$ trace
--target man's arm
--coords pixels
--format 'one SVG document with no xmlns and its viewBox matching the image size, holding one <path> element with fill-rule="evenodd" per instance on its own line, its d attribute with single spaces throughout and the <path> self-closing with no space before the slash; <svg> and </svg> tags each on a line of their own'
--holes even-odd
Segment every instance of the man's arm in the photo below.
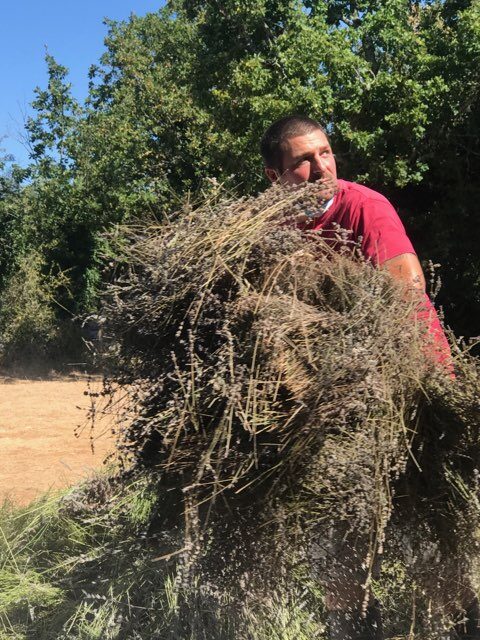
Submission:
<svg viewBox="0 0 480 640">
<path fill-rule="evenodd" d="M 425 294 L 426 284 L 424 274 L 417 256 L 412 253 L 405 253 L 385 261 L 379 267 L 385 269 L 389 272 L 393 279 L 405 285 L 407 290 L 415 290 Z"/>
<path fill-rule="evenodd" d="M 416 255 L 411 253 L 405 253 L 385 261 L 379 267 L 387 270 L 393 278 L 404 286 L 406 297 L 413 300 L 418 299 L 418 306 L 415 312 L 415 318 L 424 324 L 433 341 L 426 349 L 425 353 L 431 359 L 442 366 L 448 375 L 453 379 L 455 378 L 450 348 L 436 311 L 426 293 L 426 284 L 422 268 Z"/>
</svg>

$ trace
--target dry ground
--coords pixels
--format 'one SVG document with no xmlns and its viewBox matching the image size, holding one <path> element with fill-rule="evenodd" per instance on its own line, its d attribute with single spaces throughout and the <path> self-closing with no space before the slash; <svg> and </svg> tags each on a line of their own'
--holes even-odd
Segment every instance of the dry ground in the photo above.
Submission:
<svg viewBox="0 0 480 640">
<path fill-rule="evenodd" d="M 113 447 L 110 420 L 103 419 L 91 434 L 87 419 L 87 410 L 91 402 L 89 397 L 84 394 L 89 384 L 87 377 L 78 377 L 53 380 L 25 380 L 0 377 L 0 431 L 1 453 L 0 476 L 0 501 L 7 496 L 19 504 L 26 504 L 39 494 L 48 490 L 61 488 L 77 482 L 99 468 Z M 99 390 L 101 380 L 97 379 L 90 382 L 90 388 Z"/>
</svg>

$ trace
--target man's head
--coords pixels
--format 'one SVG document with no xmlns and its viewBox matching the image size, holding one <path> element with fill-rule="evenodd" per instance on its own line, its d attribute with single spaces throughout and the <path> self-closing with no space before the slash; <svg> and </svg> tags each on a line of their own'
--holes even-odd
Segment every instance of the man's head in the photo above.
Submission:
<svg viewBox="0 0 480 640">
<path fill-rule="evenodd" d="M 265 165 L 265 173 L 272 182 L 278 180 L 286 184 L 300 184 L 307 181 L 313 182 L 322 178 L 331 177 L 336 178 L 336 162 L 328 138 L 322 126 L 316 121 L 310 118 L 302 116 L 287 116 L 273 123 L 266 131 L 261 141 L 261 152 Z"/>
</svg>

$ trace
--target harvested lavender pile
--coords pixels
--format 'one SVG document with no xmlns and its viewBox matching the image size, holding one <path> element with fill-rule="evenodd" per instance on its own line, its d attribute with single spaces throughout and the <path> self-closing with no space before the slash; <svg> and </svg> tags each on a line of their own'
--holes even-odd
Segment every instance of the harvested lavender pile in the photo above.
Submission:
<svg viewBox="0 0 480 640">
<path fill-rule="evenodd" d="M 292 565 L 305 567 L 307 578 L 323 584 L 338 554 L 337 536 L 357 554 L 365 570 L 364 583 L 385 601 L 387 623 L 395 630 L 407 614 L 401 596 L 373 576 L 374 561 L 383 554 L 385 567 L 405 567 L 419 599 L 449 616 L 470 586 L 471 561 L 479 518 L 477 482 L 480 447 L 479 370 L 473 359 L 455 347 L 456 380 L 429 358 L 424 329 L 415 323 L 414 302 L 408 303 L 387 274 L 363 261 L 340 229 L 335 249 L 317 234 L 299 230 L 297 223 L 306 213 L 315 215 L 325 194 L 315 185 L 291 189 L 273 187 L 257 198 L 238 200 L 219 199 L 194 210 L 187 208 L 167 223 L 127 229 L 118 245 L 115 278 L 104 294 L 106 356 L 110 373 L 104 387 L 107 399 L 120 385 L 129 398 L 120 417 L 118 448 L 127 474 L 150 472 L 166 487 L 176 487 L 183 499 L 177 510 L 185 516 L 183 581 L 202 585 L 204 598 L 207 583 L 223 590 L 221 597 L 211 587 L 207 598 L 232 602 L 237 613 L 253 592 L 260 608 L 259 590 L 281 599 L 280 584 L 292 584 Z M 428 617 L 419 601 L 416 625 L 428 625 Z M 322 617 L 317 603 L 310 619 Z M 433 567 L 432 554 L 441 559 Z M 238 627 L 233 637 L 244 637 Z"/>
</svg>

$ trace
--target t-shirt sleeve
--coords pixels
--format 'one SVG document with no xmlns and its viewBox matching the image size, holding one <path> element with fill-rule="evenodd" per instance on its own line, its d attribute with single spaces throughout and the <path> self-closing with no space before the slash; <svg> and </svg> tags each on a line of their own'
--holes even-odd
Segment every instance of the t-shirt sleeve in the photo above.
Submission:
<svg viewBox="0 0 480 640">
<path fill-rule="evenodd" d="M 407 235 L 404 227 L 398 215 L 392 205 L 385 198 L 373 199 L 365 200 L 356 211 L 358 216 L 356 234 L 362 236 L 361 247 L 363 255 L 375 265 L 379 265 L 388 260 L 405 253 L 416 253 Z"/>
</svg>

